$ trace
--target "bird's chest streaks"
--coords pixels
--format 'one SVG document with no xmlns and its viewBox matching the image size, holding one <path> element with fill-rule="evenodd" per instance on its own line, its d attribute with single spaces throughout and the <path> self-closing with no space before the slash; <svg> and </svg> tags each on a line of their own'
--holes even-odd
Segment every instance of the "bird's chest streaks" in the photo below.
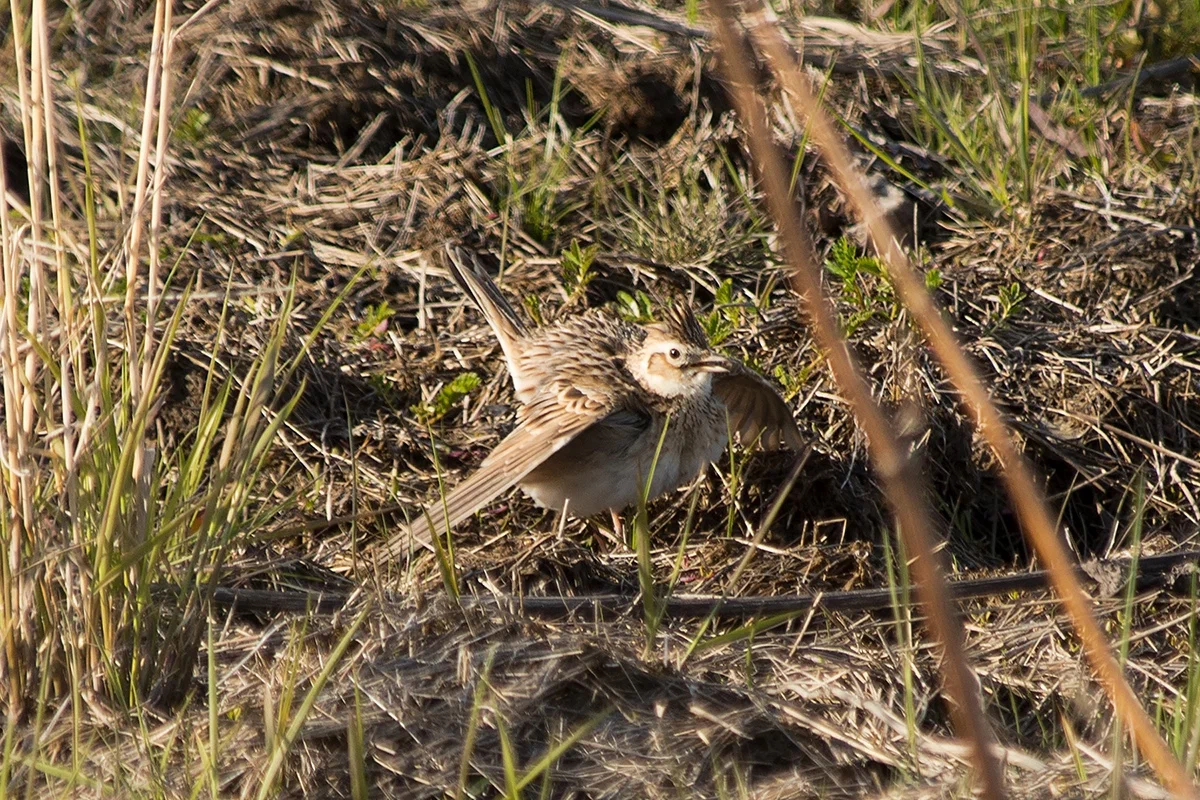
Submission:
<svg viewBox="0 0 1200 800">
<path fill-rule="evenodd" d="M 667 415 L 646 407 L 628 408 L 613 413 L 593 425 L 548 459 L 522 481 L 521 486 L 540 506 L 562 510 L 564 506 L 575 516 L 587 516 L 608 509 L 620 509 L 637 503 L 650 478 L 649 498 L 653 499 L 695 478 L 710 463 L 720 456 L 727 440 L 723 408 L 717 398 L 706 396 L 673 409 L 669 421 Z"/>
<path fill-rule="evenodd" d="M 649 496 L 655 498 L 696 478 L 708 464 L 719 458 L 727 443 L 723 407 L 715 398 L 706 395 L 674 410 L 670 417 L 657 418 L 653 433 L 642 438 L 652 443 L 650 447 L 632 460 L 639 463 L 643 484 L 653 464 L 653 476 Z M 662 444 L 656 461 L 654 453 L 661 438 Z"/>
</svg>

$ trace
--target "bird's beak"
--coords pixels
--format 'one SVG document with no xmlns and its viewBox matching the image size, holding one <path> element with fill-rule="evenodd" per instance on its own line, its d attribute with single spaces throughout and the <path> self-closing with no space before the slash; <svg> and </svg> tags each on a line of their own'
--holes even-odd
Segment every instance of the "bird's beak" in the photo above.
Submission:
<svg viewBox="0 0 1200 800">
<path fill-rule="evenodd" d="M 700 372 L 719 373 L 724 373 L 730 371 L 730 364 L 729 360 L 722 356 L 707 354 L 703 354 L 692 359 L 687 363 L 690 368 Z"/>
</svg>

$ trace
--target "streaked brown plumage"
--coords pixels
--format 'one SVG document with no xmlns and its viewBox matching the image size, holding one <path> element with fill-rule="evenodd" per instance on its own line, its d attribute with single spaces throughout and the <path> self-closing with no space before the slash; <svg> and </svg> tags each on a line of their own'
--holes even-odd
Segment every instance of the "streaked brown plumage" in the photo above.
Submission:
<svg viewBox="0 0 1200 800">
<path fill-rule="evenodd" d="M 443 504 L 436 501 L 386 546 L 395 555 L 415 546 L 430 547 L 432 526 L 443 532 L 517 484 L 540 505 L 585 517 L 608 509 L 614 514 L 639 500 L 653 465 L 650 500 L 692 480 L 725 450 L 730 429 L 744 441 L 758 439 L 767 447 L 801 447 L 804 441 L 785 402 L 768 382 L 738 362 L 713 351 L 691 310 L 681 305 L 670 310 L 661 323 L 641 326 L 593 309 L 532 331 L 522 322 L 471 253 L 451 246 L 448 250 L 451 276 L 484 313 L 501 344 L 519 403 L 518 424 L 471 476 L 448 492 Z M 653 458 L 661 436 L 663 443 L 658 459 Z"/>
</svg>

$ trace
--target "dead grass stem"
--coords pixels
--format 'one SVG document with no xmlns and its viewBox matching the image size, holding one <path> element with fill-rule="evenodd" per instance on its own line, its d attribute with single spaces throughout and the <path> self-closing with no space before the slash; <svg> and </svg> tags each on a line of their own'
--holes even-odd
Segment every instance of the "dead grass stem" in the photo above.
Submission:
<svg viewBox="0 0 1200 800">
<path fill-rule="evenodd" d="M 755 38 L 768 55 L 784 87 L 791 94 L 811 124 L 814 139 L 867 228 L 905 305 L 910 309 L 944 368 L 961 392 L 977 426 L 997 456 L 1010 497 L 1022 521 L 1022 529 L 1048 568 L 1055 588 L 1089 656 L 1092 666 L 1122 721 L 1128 724 L 1135 743 L 1170 789 L 1179 797 L 1200 798 L 1200 794 L 1168 747 L 1127 682 L 1092 611 L 1091 603 L 1076 577 L 1076 565 L 1025 460 L 1014 446 L 1009 430 L 977 371 L 966 355 L 899 243 L 902 239 L 867 190 L 861 175 L 853 166 L 848 151 L 835 132 L 780 37 L 778 25 L 770 21 L 771 13 L 764 4 L 758 6 L 760 22 L 753 26 Z"/>
<path fill-rule="evenodd" d="M 863 377 L 862 370 L 840 333 L 834 309 L 824 290 L 813 246 L 793 203 L 786 170 L 771 139 L 764 109 L 754 89 L 753 69 L 731 6 L 722 0 L 713 0 L 723 66 L 728 73 L 736 107 L 747 128 L 750 144 L 769 207 L 776 220 L 797 291 L 804 297 L 815 335 L 826 354 L 834 374 L 867 437 L 873 462 L 882 480 L 899 529 L 915 559 L 914 565 L 930 630 L 945 650 L 942 674 L 953 700 L 957 730 L 970 742 L 981 788 L 986 797 L 1006 798 L 1002 769 L 993 750 L 995 738 L 985 717 L 975 679 L 965 658 L 961 620 L 947 592 L 942 561 L 935 553 L 936 541 L 924 486 Z M 807 97 L 810 115 L 821 113 Z"/>
</svg>

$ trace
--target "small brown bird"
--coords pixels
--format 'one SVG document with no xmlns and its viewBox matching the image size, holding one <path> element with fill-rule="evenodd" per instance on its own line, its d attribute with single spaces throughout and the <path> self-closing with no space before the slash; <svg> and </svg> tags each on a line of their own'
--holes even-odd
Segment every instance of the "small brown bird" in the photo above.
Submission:
<svg viewBox="0 0 1200 800">
<path fill-rule="evenodd" d="M 594 310 L 530 331 L 470 252 L 448 245 L 450 275 L 483 312 L 501 345 L 520 406 L 517 426 L 467 479 L 448 492 L 443 503 L 435 502 L 386 546 L 395 555 L 417 545 L 430 548 L 433 528 L 442 533 L 517 484 L 540 506 L 582 517 L 609 510 L 619 532 L 621 510 L 638 502 L 650 478 L 649 500 L 690 482 L 725 451 L 730 430 L 746 442 L 758 439 L 766 446 L 799 448 L 805 443 L 787 406 L 773 386 L 739 362 L 713 351 L 691 309 L 681 305 L 668 310 L 662 322 L 643 326 Z"/>
</svg>

